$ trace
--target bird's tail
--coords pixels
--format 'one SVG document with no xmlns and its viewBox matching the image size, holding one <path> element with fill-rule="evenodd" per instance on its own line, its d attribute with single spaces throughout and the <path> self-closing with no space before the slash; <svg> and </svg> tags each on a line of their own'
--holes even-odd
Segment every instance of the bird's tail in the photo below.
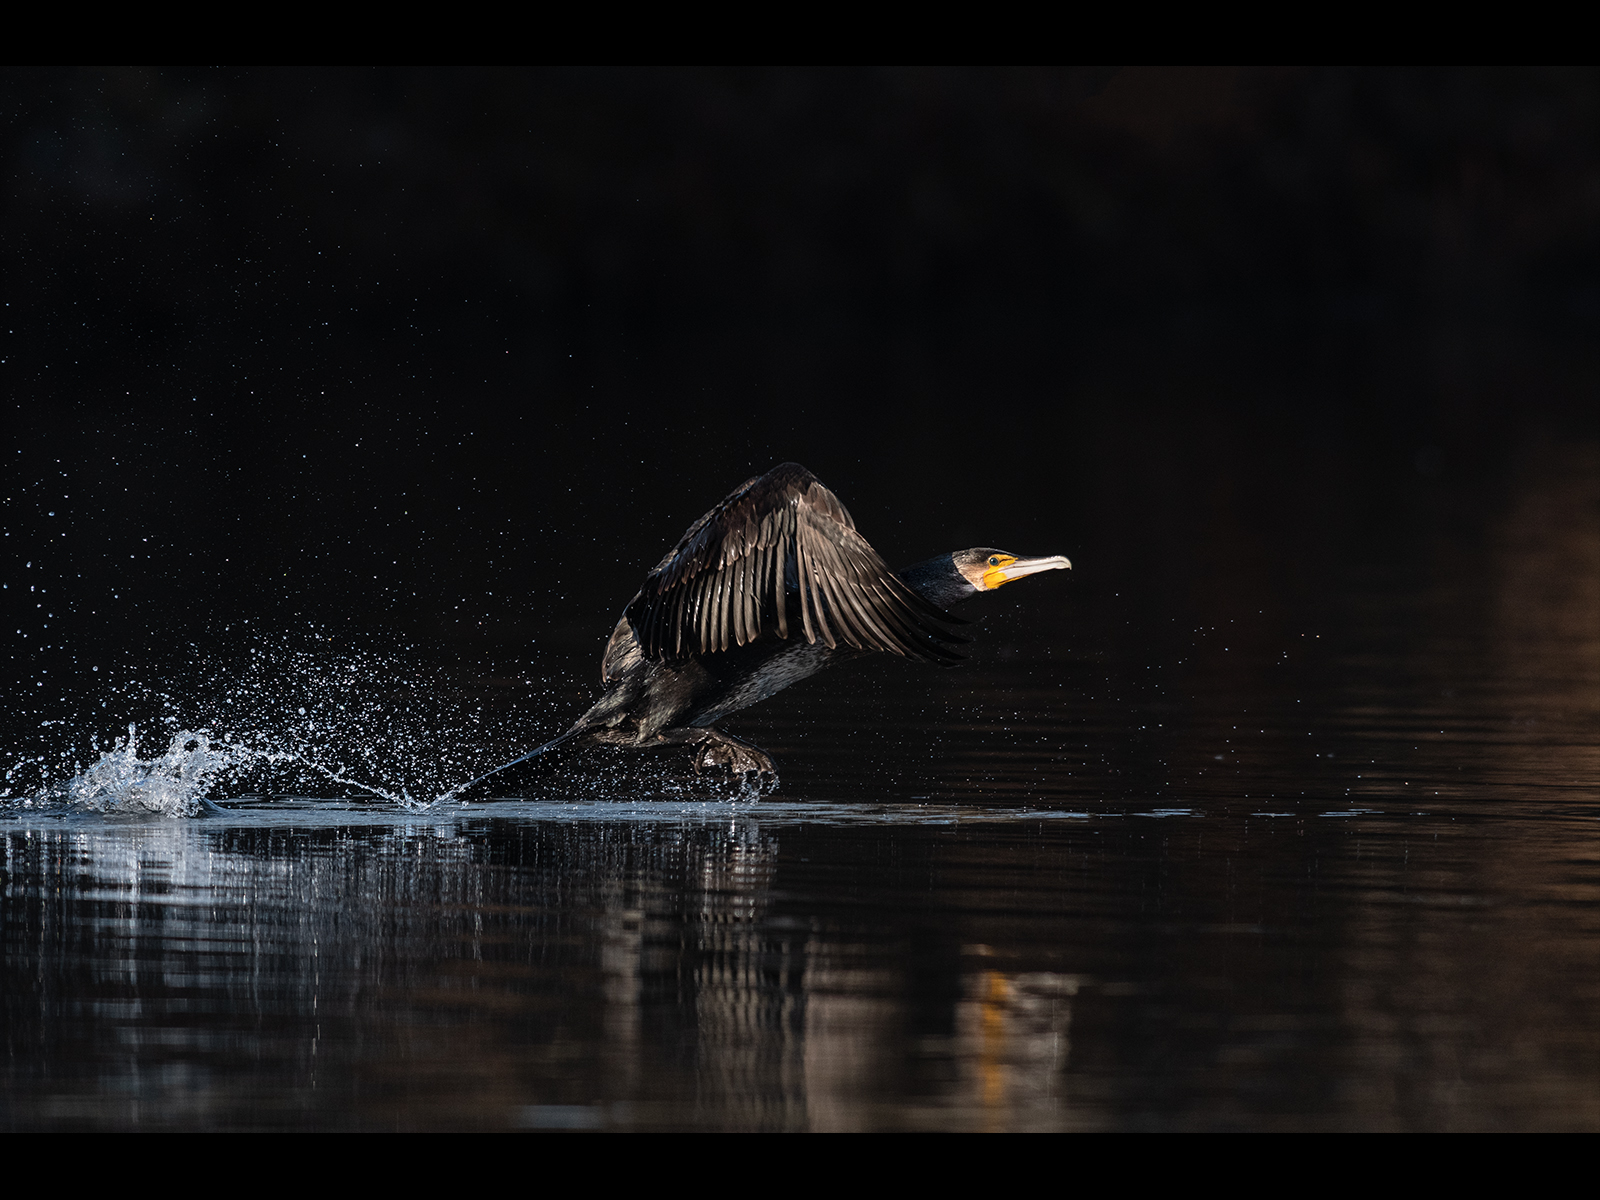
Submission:
<svg viewBox="0 0 1600 1200">
<path fill-rule="evenodd" d="M 525 754 L 447 792 L 439 798 L 439 802 L 462 801 L 483 797 L 487 792 L 489 783 L 493 780 L 510 786 L 512 777 L 502 774 L 507 772 L 516 773 L 513 769 L 529 763 L 585 732 L 589 727 L 581 721 L 559 736 L 533 749 Z"/>
</svg>

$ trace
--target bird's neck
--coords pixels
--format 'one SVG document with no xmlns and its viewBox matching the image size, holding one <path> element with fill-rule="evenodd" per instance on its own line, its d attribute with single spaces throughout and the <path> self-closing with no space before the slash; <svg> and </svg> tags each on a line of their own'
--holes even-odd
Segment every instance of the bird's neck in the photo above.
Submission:
<svg viewBox="0 0 1600 1200">
<path fill-rule="evenodd" d="M 912 565 L 899 571 L 898 576 L 924 599 L 937 607 L 947 609 L 978 594 L 978 590 L 958 570 L 949 552 Z"/>
</svg>

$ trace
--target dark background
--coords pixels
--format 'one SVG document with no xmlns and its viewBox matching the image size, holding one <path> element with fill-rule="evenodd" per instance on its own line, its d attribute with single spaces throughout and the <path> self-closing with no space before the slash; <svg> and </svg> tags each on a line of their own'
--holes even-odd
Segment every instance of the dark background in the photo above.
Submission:
<svg viewBox="0 0 1600 1200">
<path fill-rule="evenodd" d="M 795 459 L 829 483 L 891 564 L 974 543 L 1073 557 L 1074 620 L 1143 613 L 1149 628 L 1315 603 L 1353 572 L 1414 557 L 1420 541 L 1487 521 L 1526 446 L 1593 437 L 1600 323 L 1600 74 L 1582 70 L 1080 68 L 1003 70 L 11 70 L 4 73 L 5 559 L 10 705 L 51 694 L 104 653 L 224 642 L 241 627 L 383 628 L 436 644 L 554 647 L 543 662 L 588 678 L 616 611 L 685 525 L 746 476 Z"/>
</svg>

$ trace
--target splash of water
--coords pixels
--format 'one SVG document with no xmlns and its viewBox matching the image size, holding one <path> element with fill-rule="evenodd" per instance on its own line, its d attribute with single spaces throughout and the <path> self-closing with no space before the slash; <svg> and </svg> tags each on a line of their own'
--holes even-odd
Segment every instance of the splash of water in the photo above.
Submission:
<svg viewBox="0 0 1600 1200">
<path fill-rule="evenodd" d="M 313 630 L 302 634 L 252 635 L 206 653 L 191 645 L 188 653 L 79 676 L 78 688 L 63 688 L 32 732 L 8 731 L 9 766 L 0 782 L 0 812 L 19 809 L 189 816 L 201 813 L 205 801 L 282 795 L 363 798 L 413 811 L 439 801 L 461 783 L 515 756 L 549 726 L 536 684 L 497 678 L 493 689 L 457 669 L 447 671 L 411 647 L 370 644 Z M 103 735 L 105 711 L 119 715 L 127 737 Z"/>
<path fill-rule="evenodd" d="M 147 813 L 165 816 L 194 816 L 200 811 L 203 796 L 212 778 L 231 761 L 232 755 L 224 748 L 213 748 L 206 733 L 177 732 L 164 752 L 148 760 L 138 757 L 136 726 L 129 725 L 127 738 L 107 751 L 89 768 L 57 789 L 66 805 L 80 810 L 107 813 Z"/>
<path fill-rule="evenodd" d="M 207 731 L 180 730 L 172 735 L 165 749 L 146 758 L 139 755 L 137 725 L 129 724 L 126 738 L 113 744 L 91 766 L 63 782 L 45 788 L 34 794 L 11 799 L 9 807 L 41 811 L 60 810 L 111 814 L 192 817 L 202 813 L 209 794 L 220 785 L 266 769 L 300 766 L 344 788 L 352 787 L 403 808 L 423 808 L 428 806 L 346 777 L 292 750 L 276 750 L 214 740 Z"/>
</svg>

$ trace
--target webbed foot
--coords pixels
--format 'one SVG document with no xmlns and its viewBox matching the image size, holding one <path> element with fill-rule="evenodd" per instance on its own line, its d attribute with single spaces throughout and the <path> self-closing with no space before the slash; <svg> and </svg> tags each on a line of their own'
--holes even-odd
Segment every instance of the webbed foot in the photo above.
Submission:
<svg viewBox="0 0 1600 1200">
<path fill-rule="evenodd" d="M 757 747 L 719 731 L 711 730 L 697 748 L 694 764 L 696 774 L 702 774 L 709 768 L 726 768 L 735 779 L 743 783 L 751 776 L 756 777 L 751 782 L 776 788 L 778 774 L 771 758 Z"/>
</svg>

